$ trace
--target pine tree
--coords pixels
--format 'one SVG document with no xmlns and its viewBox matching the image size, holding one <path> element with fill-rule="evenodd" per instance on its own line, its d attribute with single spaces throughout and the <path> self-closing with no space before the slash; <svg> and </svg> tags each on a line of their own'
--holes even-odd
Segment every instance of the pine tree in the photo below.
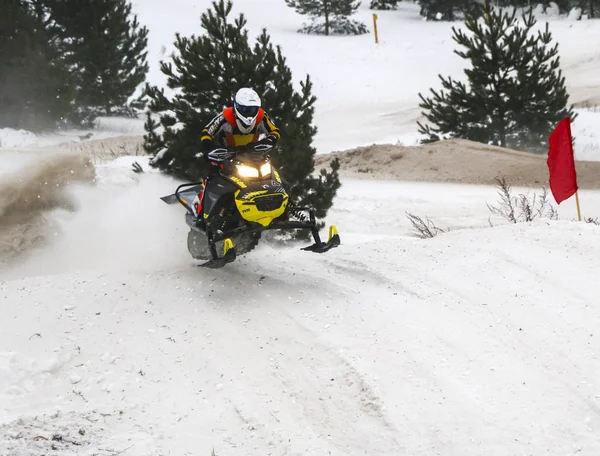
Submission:
<svg viewBox="0 0 600 456">
<path fill-rule="evenodd" d="M 492 8 L 486 7 L 489 17 L 487 22 L 468 16 L 466 22 L 466 27 L 472 34 L 453 28 L 453 39 L 466 50 L 454 51 L 460 57 L 470 60 L 470 69 L 465 70 L 468 84 L 440 76 L 443 90 L 438 92 L 432 89 L 433 98 L 425 98 L 419 94 L 424 115 L 435 127 L 419 125 L 419 132 L 428 136 L 429 141 L 437 140 L 442 136 L 461 138 L 534 152 L 544 152 L 547 148 L 547 139 L 556 124 L 567 115 L 575 118 L 572 108 L 567 108 L 568 94 L 565 85 L 565 80 L 559 67 L 558 45 L 550 46 L 552 37 L 547 24 L 543 31 L 533 32 L 536 21 L 531 11 L 522 16 L 522 24 L 517 21 L 515 13 L 497 12 Z"/>
<path fill-rule="evenodd" d="M 300 85 L 299 93 L 294 88 L 292 75 L 279 47 L 274 48 L 265 30 L 251 48 L 243 14 L 232 23 L 227 20 L 233 6 L 231 1 L 218 0 L 212 2 L 212 8 L 202 15 L 201 24 L 206 33 L 198 37 L 183 37 L 177 34 L 175 44 L 176 51 L 171 62 L 161 62 L 161 70 L 167 77 L 167 86 L 178 91 L 171 99 L 159 87 L 147 85 L 146 92 L 150 99 L 144 149 L 154 156 L 151 165 L 185 180 L 199 180 L 207 168 L 206 162 L 198 156 L 200 149 L 200 133 L 207 123 L 226 106 L 230 106 L 235 92 L 241 87 L 253 87 L 261 96 L 265 108 L 282 133 L 278 146 L 279 152 L 273 156 L 273 161 L 290 185 L 289 190 L 292 201 L 297 204 L 310 204 L 315 207 L 317 217 L 324 217 L 340 185 L 338 174 L 339 164 L 335 162 L 330 171 L 321 170 L 319 177 L 313 177 L 315 148 L 311 145 L 317 128 L 312 125 L 316 98 L 311 94 L 312 84 L 308 76 Z M 152 115 L 160 117 L 157 122 Z"/>
<path fill-rule="evenodd" d="M 369 32 L 364 24 L 348 18 L 354 14 L 360 5 L 361 1 L 349 0 L 285 0 L 287 5 L 296 9 L 299 14 L 307 15 L 311 18 L 312 22 L 298 31 L 302 33 L 331 35 L 330 34 L 348 35 L 352 34 L 357 35 Z"/>
<path fill-rule="evenodd" d="M 55 128 L 72 109 L 73 92 L 69 73 L 46 35 L 43 22 L 30 3 L 24 0 L 13 0 L 4 4 L 0 18 L 0 127 L 4 127 L 36 131 Z"/>
<path fill-rule="evenodd" d="M 370 7 L 370 9 L 379 10 L 391 10 L 396 9 L 397 5 L 401 0 L 371 0 Z"/>
<path fill-rule="evenodd" d="M 68 63 L 77 79 L 76 105 L 81 109 L 79 121 L 90 121 L 98 115 L 133 115 L 133 108 L 144 107 L 138 104 L 128 104 L 128 100 L 144 81 L 149 68 L 146 61 L 148 29 L 140 26 L 136 16 L 131 13 L 132 7 L 128 0 L 35 0 L 48 14 L 48 27 L 62 47 Z"/>
<path fill-rule="evenodd" d="M 463 17 L 466 15 L 481 15 L 480 3 L 476 0 L 418 0 L 418 4 L 421 6 L 420 14 L 430 20 L 438 20 L 453 21 L 459 17 Z"/>
</svg>

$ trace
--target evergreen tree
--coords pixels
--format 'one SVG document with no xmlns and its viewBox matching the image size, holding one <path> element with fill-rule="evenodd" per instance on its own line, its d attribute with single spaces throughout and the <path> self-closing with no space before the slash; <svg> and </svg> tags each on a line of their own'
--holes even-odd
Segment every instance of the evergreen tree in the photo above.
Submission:
<svg viewBox="0 0 600 456">
<path fill-rule="evenodd" d="M 90 121 L 98 115 L 131 115 L 134 108 L 144 107 L 135 103 L 128 105 L 128 100 L 144 81 L 149 68 L 146 60 L 148 31 L 146 27 L 140 28 L 137 18 L 131 14 L 132 5 L 126 0 L 35 0 L 48 15 L 47 21 L 49 30 L 60 44 L 77 81 L 76 103 L 81 111 L 79 116 L 81 121 Z"/>
<path fill-rule="evenodd" d="M 296 9 L 299 14 L 307 15 L 311 18 L 312 22 L 298 31 L 302 33 L 331 35 L 330 34 L 348 35 L 352 34 L 357 35 L 369 32 L 364 24 L 348 18 L 354 14 L 360 5 L 361 1 L 349 0 L 285 0 L 287 5 Z"/>
<path fill-rule="evenodd" d="M 443 88 L 440 92 L 430 89 L 434 98 L 425 98 L 419 94 L 424 115 L 435 127 L 419 125 L 419 132 L 428 136 L 429 141 L 438 140 L 440 135 L 471 140 L 535 152 L 544 152 L 547 148 L 547 139 L 558 122 L 566 116 L 575 117 L 572 109 L 567 108 L 568 98 L 565 81 L 559 66 L 558 45 L 550 46 L 552 37 L 547 24 L 543 31 L 533 32 L 536 21 L 531 11 L 522 17 L 522 24 L 517 21 L 514 13 L 498 12 L 487 6 L 484 10 L 490 14 L 487 23 L 467 16 L 466 27 L 472 34 L 453 28 L 453 39 L 466 50 L 454 51 L 462 58 L 470 60 L 470 69 L 465 70 L 468 84 L 440 76 Z"/>
<path fill-rule="evenodd" d="M 73 92 L 68 70 L 49 41 L 44 29 L 43 21 L 35 12 L 30 3 L 24 0 L 12 0 L 4 4 L 0 18 L 0 127 L 5 127 L 35 131 L 55 128 L 72 109 Z"/>
<path fill-rule="evenodd" d="M 371 0 L 370 7 L 370 9 L 381 10 L 391 10 L 396 9 L 397 5 L 401 0 Z"/>
<path fill-rule="evenodd" d="M 207 164 L 200 154 L 200 133 L 207 123 L 226 106 L 231 106 L 234 94 L 241 87 L 253 87 L 261 96 L 265 109 L 279 128 L 282 135 L 278 145 L 279 153 L 273 156 L 273 161 L 289 184 L 290 197 L 295 204 L 315 206 L 317 217 L 324 217 L 340 185 L 338 174 L 339 165 L 336 161 L 329 172 L 322 169 L 318 177 L 313 177 L 315 148 L 311 145 L 317 128 L 312 125 L 316 98 L 311 94 L 312 84 L 309 77 L 301 83 L 299 93 L 294 89 L 292 75 L 279 47 L 274 48 L 264 29 L 252 48 L 249 43 L 245 17 L 241 15 L 232 23 L 227 20 L 233 6 L 230 1 L 219 0 L 212 3 L 212 8 L 202 15 L 200 22 L 206 34 L 196 37 L 183 37 L 177 34 L 175 43 L 176 51 L 171 62 L 161 62 L 161 70 L 167 77 L 167 86 L 177 92 L 171 99 L 159 87 L 147 85 L 146 92 L 150 99 L 144 147 L 154 157 L 151 162 L 153 166 L 183 179 L 198 181 L 207 169 Z M 154 120 L 152 114 L 159 115 L 159 121 Z"/>
<path fill-rule="evenodd" d="M 479 1 L 475 0 L 418 0 L 420 7 L 420 14 L 430 20 L 438 20 L 453 21 L 460 17 L 464 17 L 467 15 L 481 15 L 481 9 Z"/>
</svg>

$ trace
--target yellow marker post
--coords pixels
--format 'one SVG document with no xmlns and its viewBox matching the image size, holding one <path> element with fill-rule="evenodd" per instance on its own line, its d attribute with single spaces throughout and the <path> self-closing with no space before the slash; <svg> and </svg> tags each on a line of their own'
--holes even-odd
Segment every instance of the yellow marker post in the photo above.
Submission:
<svg viewBox="0 0 600 456">
<path fill-rule="evenodd" d="M 576 204 L 578 216 L 578 221 L 582 221 L 580 207 L 578 195 L 578 191 L 576 191 L 575 194 L 576 200 Z"/>
<path fill-rule="evenodd" d="M 374 33 L 375 37 L 375 43 L 378 44 L 378 38 L 377 25 L 377 21 L 378 17 L 377 14 L 373 14 Z"/>
</svg>

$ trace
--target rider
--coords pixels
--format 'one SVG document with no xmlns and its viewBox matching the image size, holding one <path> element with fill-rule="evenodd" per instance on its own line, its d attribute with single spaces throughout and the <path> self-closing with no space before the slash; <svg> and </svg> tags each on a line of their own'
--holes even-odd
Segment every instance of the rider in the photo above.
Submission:
<svg viewBox="0 0 600 456">
<path fill-rule="evenodd" d="M 226 108 L 209 122 L 202 132 L 201 141 L 202 151 L 205 159 L 210 162 L 209 172 L 204 182 L 205 189 L 212 177 L 218 173 L 218 163 L 209 157 L 209 153 L 217 149 L 228 147 L 244 146 L 250 144 L 260 144 L 272 147 L 276 145 L 280 137 L 280 132 L 265 111 L 261 108 L 261 100 L 259 96 L 252 88 L 240 88 L 235 96 L 233 106 Z M 196 209 L 198 214 L 202 208 L 202 204 Z M 258 140 L 261 134 L 267 135 L 262 139 Z M 204 190 L 200 198 L 204 197 Z"/>
<path fill-rule="evenodd" d="M 214 118 L 202 131 L 201 142 L 204 157 L 209 160 L 208 153 L 218 148 L 227 147 L 243 146 L 253 143 L 275 146 L 280 137 L 280 133 L 265 111 L 261 107 L 261 101 L 259 95 L 253 90 L 249 88 L 240 88 L 235 96 L 233 106 L 226 108 Z M 267 135 L 264 139 L 258 140 L 261 134 Z"/>
</svg>

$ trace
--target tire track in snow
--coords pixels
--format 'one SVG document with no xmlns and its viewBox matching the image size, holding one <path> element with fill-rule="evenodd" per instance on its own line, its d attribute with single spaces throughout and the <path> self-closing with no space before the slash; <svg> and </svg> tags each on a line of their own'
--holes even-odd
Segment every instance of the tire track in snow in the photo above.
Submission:
<svg viewBox="0 0 600 456">
<path fill-rule="evenodd" d="M 325 259 L 324 262 L 333 268 L 333 273 L 342 272 L 344 277 L 351 276 L 363 283 L 367 283 L 379 287 L 384 285 L 408 296 L 415 298 L 421 298 L 421 295 L 410 287 L 397 280 L 398 274 L 390 274 L 389 270 L 382 268 L 380 264 L 374 263 L 378 268 L 373 267 L 369 261 L 363 261 L 353 260 L 350 254 L 339 253 L 341 258 L 331 259 Z"/>
<path fill-rule="evenodd" d="M 307 342 L 298 341 L 286 345 L 286 355 L 295 366 L 293 370 L 277 370 L 276 376 L 287 391 L 293 403 L 302 409 L 302 425 L 312 428 L 314 433 L 344 454 L 366 452 L 372 454 L 397 454 L 402 448 L 396 440 L 394 426 L 385 415 L 383 404 L 364 374 L 360 372 L 348 361 L 331 348 L 319 342 Z"/>
<path fill-rule="evenodd" d="M 345 290 L 330 279 L 335 272 L 328 270 L 328 277 L 314 277 L 314 271 L 320 263 L 317 256 L 304 255 L 303 267 L 293 270 L 284 267 L 284 274 L 276 274 L 279 265 L 273 265 L 268 257 L 278 254 L 283 264 L 303 253 L 288 249 L 282 250 L 267 248 L 263 253 L 265 257 L 255 259 L 257 267 L 249 271 L 239 268 L 223 269 L 219 282 L 226 281 L 221 289 L 218 283 L 210 295 L 220 303 L 217 312 L 229 319 L 230 331 L 238 340 L 250 341 L 267 333 L 271 342 L 262 343 L 260 348 L 247 346 L 241 355 L 223 347 L 218 349 L 218 358 L 227 359 L 231 366 L 248 366 L 245 360 L 251 358 L 256 365 L 269 366 L 267 373 L 270 380 L 263 386 L 268 390 L 282 392 L 287 399 L 282 398 L 267 407 L 269 413 L 257 412 L 256 405 L 251 406 L 247 399 L 236 394 L 227 398 L 227 402 L 244 428 L 247 442 L 274 440 L 267 432 L 282 421 L 302 422 L 304 430 L 289 434 L 288 428 L 275 439 L 274 449 L 285 447 L 288 454 L 303 454 L 301 448 L 312 453 L 328 448 L 335 448 L 342 454 L 371 448 L 384 455 L 399 445 L 395 439 L 393 425 L 385 416 L 383 404 L 366 377 L 332 347 L 323 342 L 320 334 L 301 323 L 302 315 L 312 315 L 311 309 L 320 314 L 326 304 L 311 296 L 310 291 L 317 291 L 321 295 L 338 296 Z M 249 300 L 241 299 L 247 292 Z M 257 315 L 263 316 L 258 322 Z"/>
</svg>

